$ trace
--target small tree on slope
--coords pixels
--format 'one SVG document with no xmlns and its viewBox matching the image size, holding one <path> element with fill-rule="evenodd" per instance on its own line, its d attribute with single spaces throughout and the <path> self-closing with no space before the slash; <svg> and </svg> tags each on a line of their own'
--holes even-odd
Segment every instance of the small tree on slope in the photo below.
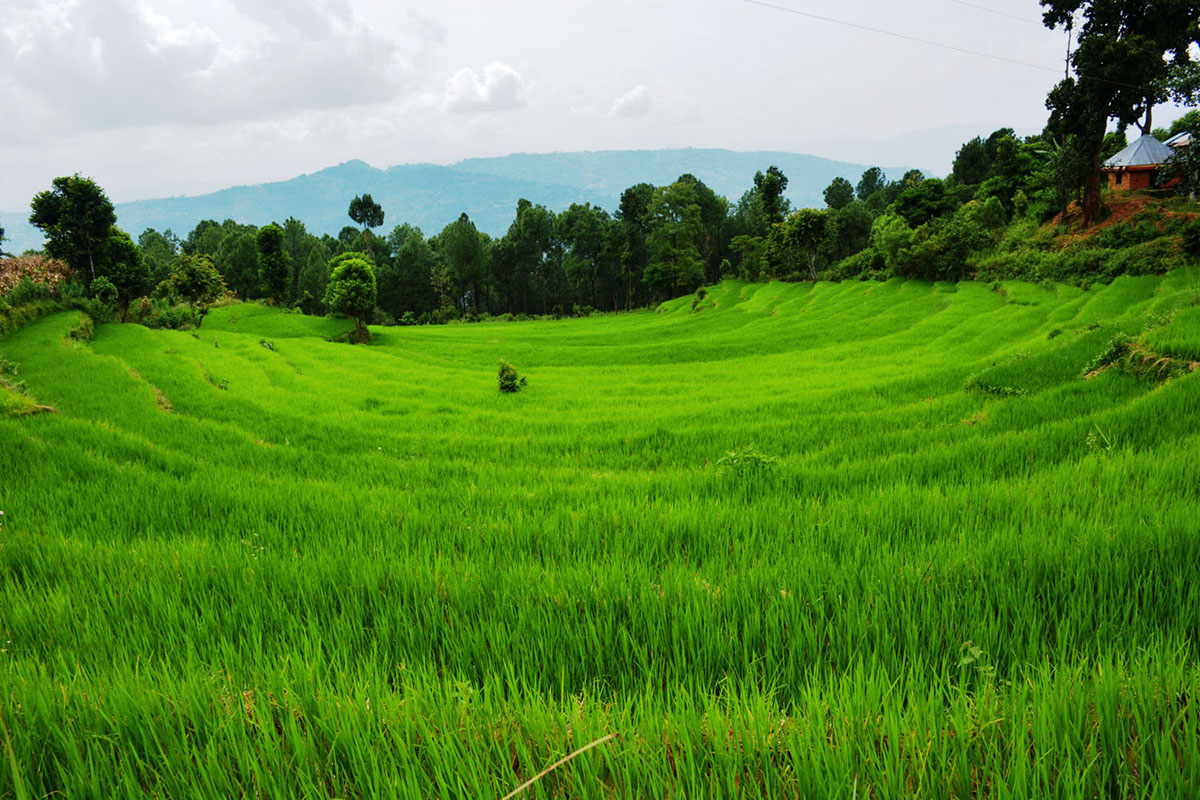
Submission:
<svg viewBox="0 0 1200 800">
<path fill-rule="evenodd" d="M 324 298 L 324 304 L 329 310 L 352 317 L 355 322 L 354 342 L 364 342 L 369 340 L 369 333 L 365 325 L 366 318 L 375 307 L 377 291 L 376 278 L 371 264 L 363 258 L 349 258 L 341 261 L 331 274 Z"/>
</svg>

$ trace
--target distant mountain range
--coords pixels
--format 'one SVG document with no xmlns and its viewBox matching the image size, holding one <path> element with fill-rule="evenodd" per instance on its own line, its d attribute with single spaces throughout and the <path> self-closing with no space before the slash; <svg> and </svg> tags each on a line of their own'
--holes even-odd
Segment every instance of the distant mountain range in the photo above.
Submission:
<svg viewBox="0 0 1200 800">
<path fill-rule="evenodd" d="M 589 202 L 615 212 L 622 192 L 634 183 L 668 184 L 686 172 L 698 177 L 719 194 L 735 200 L 751 186 L 755 172 L 777 164 L 789 178 L 787 195 L 797 207 L 823 207 L 822 190 L 838 175 L 856 183 L 867 166 L 788 152 L 738 152 L 720 149 L 673 149 L 508 155 L 504 157 L 465 160 L 452 165 L 412 164 L 380 169 L 356 160 L 281 182 L 235 187 L 199 196 L 134 201 L 116 205 L 119 226 L 136 237 L 144 228 L 171 229 L 182 238 L 202 219 L 228 219 L 259 225 L 294 217 L 304 222 L 310 232 L 335 234 L 351 222 L 346 211 L 353 196 L 368 192 L 385 209 L 385 231 L 407 221 L 431 236 L 466 211 L 480 229 L 496 236 L 504 234 L 513 219 L 518 199 L 525 198 L 558 212 L 575 202 Z M 41 233 L 27 224 L 28 211 L 0 212 L 0 220 L 9 238 L 3 249 L 14 252 L 41 245 Z M 898 178 L 905 168 L 884 168 L 891 177 Z"/>
</svg>

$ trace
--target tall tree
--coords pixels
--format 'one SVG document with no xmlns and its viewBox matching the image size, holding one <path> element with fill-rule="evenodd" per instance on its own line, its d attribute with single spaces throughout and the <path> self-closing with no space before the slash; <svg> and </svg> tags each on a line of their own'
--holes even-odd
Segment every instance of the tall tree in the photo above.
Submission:
<svg viewBox="0 0 1200 800">
<path fill-rule="evenodd" d="M 728 253 L 728 245 L 726 238 L 730 203 L 693 175 L 684 173 L 676 181 L 690 184 L 693 188 L 695 200 L 700 209 L 702 231 L 698 244 L 705 267 L 705 281 L 715 283 L 720 280 L 720 262 Z"/>
<path fill-rule="evenodd" d="M 68 177 L 58 177 L 53 180 L 51 189 L 38 193 L 31 201 L 30 223 L 44 232 L 46 239 L 45 249 L 48 255 L 65 261 L 78 274 L 84 275 L 88 283 L 100 274 L 96 263 L 103 245 L 116 221 L 114 208 L 103 189 L 90 179 L 75 174 Z"/>
<path fill-rule="evenodd" d="M 467 214 L 463 212 L 458 220 L 446 226 L 439 236 L 440 248 L 448 268 L 464 292 L 466 301 L 474 311 L 478 312 L 481 293 L 483 289 L 486 260 L 484 241 L 476 227 Z"/>
<path fill-rule="evenodd" d="M 146 228 L 138 238 L 138 244 L 151 271 L 155 283 L 165 280 L 169 274 L 173 261 L 178 254 L 180 241 L 168 228 L 163 234 L 152 228 Z"/>
<path fill-rule="evenodd" d="M 835 211 L 847 207 L 854 199 L 855 195 L 854 188 L 848 180 L 840 176 L 835 178 L 824 191 L 823 196 L 827 206 Z"/>
<path fill-rule="evenodd" d="M 294 303 L 299 299 L 299 288 L 298 284 L 301 267 L 307 264 L 310 250 L 317 239 L 308 233 L 303 222 L 293 217 L 288 217 L 282 225 L 284 233 L 284 249 L 293 265 L 292 276 L 292 285 L 290 291 L 290 301 Z"/>
<path fill-rule="evenodd" d="M 186 255 L 207 255 L 211 257 L 215 255 L 225 235 L 222 225 L 215 220 L 209 219 L 200 222 L 190 231 L 180 246 L 181 252 Z"/>
<path fill-rule="evenodd" d="M 272 223 L 259 230 L 256 239 L 258 254 L 258 269 L 261 286 L 267 297 L 277 305 L 283 305 L 287 302 L 291 286 L 291 261 L 284 248 L 284 231 L 278 224 Z"/>
<path fill-rule="evenodd" d="M 785 239 L 794 248 L 804 260 L 813 282 L 817 281 L 816 265 L 822 249 L 826 245 L 830 231 L 830 216 L 828 211 L 809 209 L 803 209 L 791 215 L 785 223 L 786 230 Z"/>
<path fill-rule="evenodd" d="M 879 167 L 871 167 L 865 170 L 856 188 L 856 194 L 858 199 L 864 202 L 876 192 L 882 190 L 887 183 L 886 176 Z"/>
<path fill-rule="evenodd" d="M 325 314 L 324 297 L 331 270 L 329 264 L 332 254 L 326 243 L 314 237 L 314 244 L 309 250 L 307 260 L 299 270 L 297 300 L 304 312 L 310 314 Z"/>
<path fill-rule="evenodd" d="M 976 185 L 981 183 L 987 178 L 991 168 L 991 162 L 986 144 L 981 137 L 975 137 L 962 145 L 956 154 L 952 168 L 952 175 L 957 183 L 967 185 Z"/>
<path fill-rule="evenodd" d="M 114 227 L 110 228 L 110 234 L 103 245 L 104 277 L 108 278 L 117 291 L 117 300 L 122 310 L 122 322 L 127 321 L 129 306 L 134 299 L 145 296 L 152 287 L 152 272 L 141 251 L 128 234 Z"/>
<path fill-rule="evenodd" d="M 640 183 L 626 189 L 622 194 L 616 217 L 620 223 L 622 235 L 621 259 L 622 273 L 625 284 L 625 308 L 633 308 L 636 289 L 643 281 L 644 273 L 649 263 L 650 255 L 648 240 L 649 229 L 648 224 L 649 207 L 655 190 L 649 183 Z"/>
<path fill-rule="evenodd" d="M 571 285 L 574 302 L 595 307 L 597 303 L 597 284 L 600 274 L 602 258 L 605 252 L 606 232 L 610 221 L 607 212 L 590 204 L 574 203 L 557 218 L 559 237 L 565 246 L 564 261 L 564 271 Z"/>
<path fill-rule="evenodd" d="M 1086 169 L 1082 207 L 1084 225 L 1098 221 L 1101 209 L 1101 171 L 1104 136 L 1110 118 L 1122 124 L 1137 124 L 1145 133 L 1151 130 L 1153 106 L 1168 98 L 1173 70 L 1192 64 L 1191 48 L 1200 43 L 1200 3 L 1196 0 L 1040 0 L 1045 25 L 1050 28 L 1073 26 L 1076 13 L 1084 16 L 1076 50 L 1070 58 L 1076 76 L 1063 79 L 1048 95 L 1047 106 L 1051 112 L 1051 128 L 1061 142 L 1067 135 L 1076 134 L 1086 157 Z"/>
<path fill-rule="evenodd" d="M 645 283 L 660 297 L 691 291 L 704 280 L 704 267 L 698 243 L 704 232 L 700 207 L 696 200 L 694 185 L 684 181 L 678 181 L 668 186 L 655 189 L 648 211 L 650 231 L 648 241 L 651 257 L 644 276 Z"/>
<path fill-rule="evenodd" d="M 418 315 L 435 311 L 438 304 L 430 279 L 437 258 L 428 241 L 419 228 L 406 224 L 395 227 L 387 239 L 393 256 L 390 262 L 380 264 L 376 270 L 378 306 L 399 320 L 406 311 Z"/>
<path fill-rule="evenodd" d="M 214 263 L 229 289 L 243 300 L 258 296 L 259 279 L 259 268 L 258 249 L 255 229 L 250 226 L 241 226 L 240 230 L 233 232 L 222 240 L 215 255 Z"/>
<path fill-rule="evenodd" d="M 777 166 L 771 165 L 765 173 L 759 171 L 754 177 L 754 188 L 761 195 L 763 206 L 769 225 L 775 225 L 782 221 L 788 211 L 788 204 L 783 194 L 788 185 L 788 179 Z"/>
<path fill-rule="evenodd" d="M 373 200 L 370 193 L 355 197 L 351 202 L 348 211 L 349 217 L 362 227 L 368 255 L 373 257 L 371 246 L 371 229 L 381 226 L 384 221 L 385 213 L 381 206 Z"/>
</svg>

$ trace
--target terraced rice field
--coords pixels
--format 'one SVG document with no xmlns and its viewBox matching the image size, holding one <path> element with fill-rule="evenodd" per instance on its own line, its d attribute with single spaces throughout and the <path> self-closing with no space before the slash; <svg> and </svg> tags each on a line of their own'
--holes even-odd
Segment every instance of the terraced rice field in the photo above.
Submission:
<svg viewBox="0 0 1200 800">
<path fill-rule="evenodd" d="M 0 797 L 501 798 L 576 748 L 615 735 L 536 781 L 523 797 L 1179 798 L 1200 796 L 1200 379 L 1200 270 L 1082 289 L 1021 284 L 726 284 L 648 312 L 576 320 L 374 329 L 370 347 L 325 341 L 351 325 L 242 304 L 214 310 L 197 334 L 103 324 L 90 342 L 68 339 L 79 313 L 50 316 L 0 341 L 32 398 L 58 413 L 0 417 L 0 748 Z M 495 371 L 504 357 L 530 379 L 523 393 L 500 395 Z M 1096 360 L 1124 332 L 1141 359 Z"/>
</svg>

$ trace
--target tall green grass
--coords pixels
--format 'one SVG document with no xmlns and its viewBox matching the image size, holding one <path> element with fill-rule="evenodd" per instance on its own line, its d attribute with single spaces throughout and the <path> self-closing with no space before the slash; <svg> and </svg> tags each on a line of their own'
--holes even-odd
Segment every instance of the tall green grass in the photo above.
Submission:
<svg viewBox="0 0 1200 800">
<path fill-rule="evenodd" d="M 1200 271 L 1180 271 L 1083 290 L 1018 284 L 726 284 L 648 312 L 567 321 L 374 329 L 371 347 L 330 342 L 351 325 L 243 305 L 213 310 L 198 333 L 99 325 L 90 344 L 68 338 L 79 312 L 50 316 L 0 341 L 32 396 L 58 413 L 0 419 L 0 713 L 8 730 L 0 797 L 501 797 L 570 752 L 612 733 L 617 737 L 550 772 L 525 797 L 1174 797 L 1200 796 L 1200 588 L 1200 376 L 1185 370 L 1162 382 L 1112 367 L 1084 380 L 1085 367 L 1120 334 L 1175 359 L 1200 350 L 1195 311 Z M 524 392 L 502 396 L 494 377 L 501 357 L 530 378 Z M 747 448 L 775 459 L 758 467 L 724 456 Z"/>
</svg>

